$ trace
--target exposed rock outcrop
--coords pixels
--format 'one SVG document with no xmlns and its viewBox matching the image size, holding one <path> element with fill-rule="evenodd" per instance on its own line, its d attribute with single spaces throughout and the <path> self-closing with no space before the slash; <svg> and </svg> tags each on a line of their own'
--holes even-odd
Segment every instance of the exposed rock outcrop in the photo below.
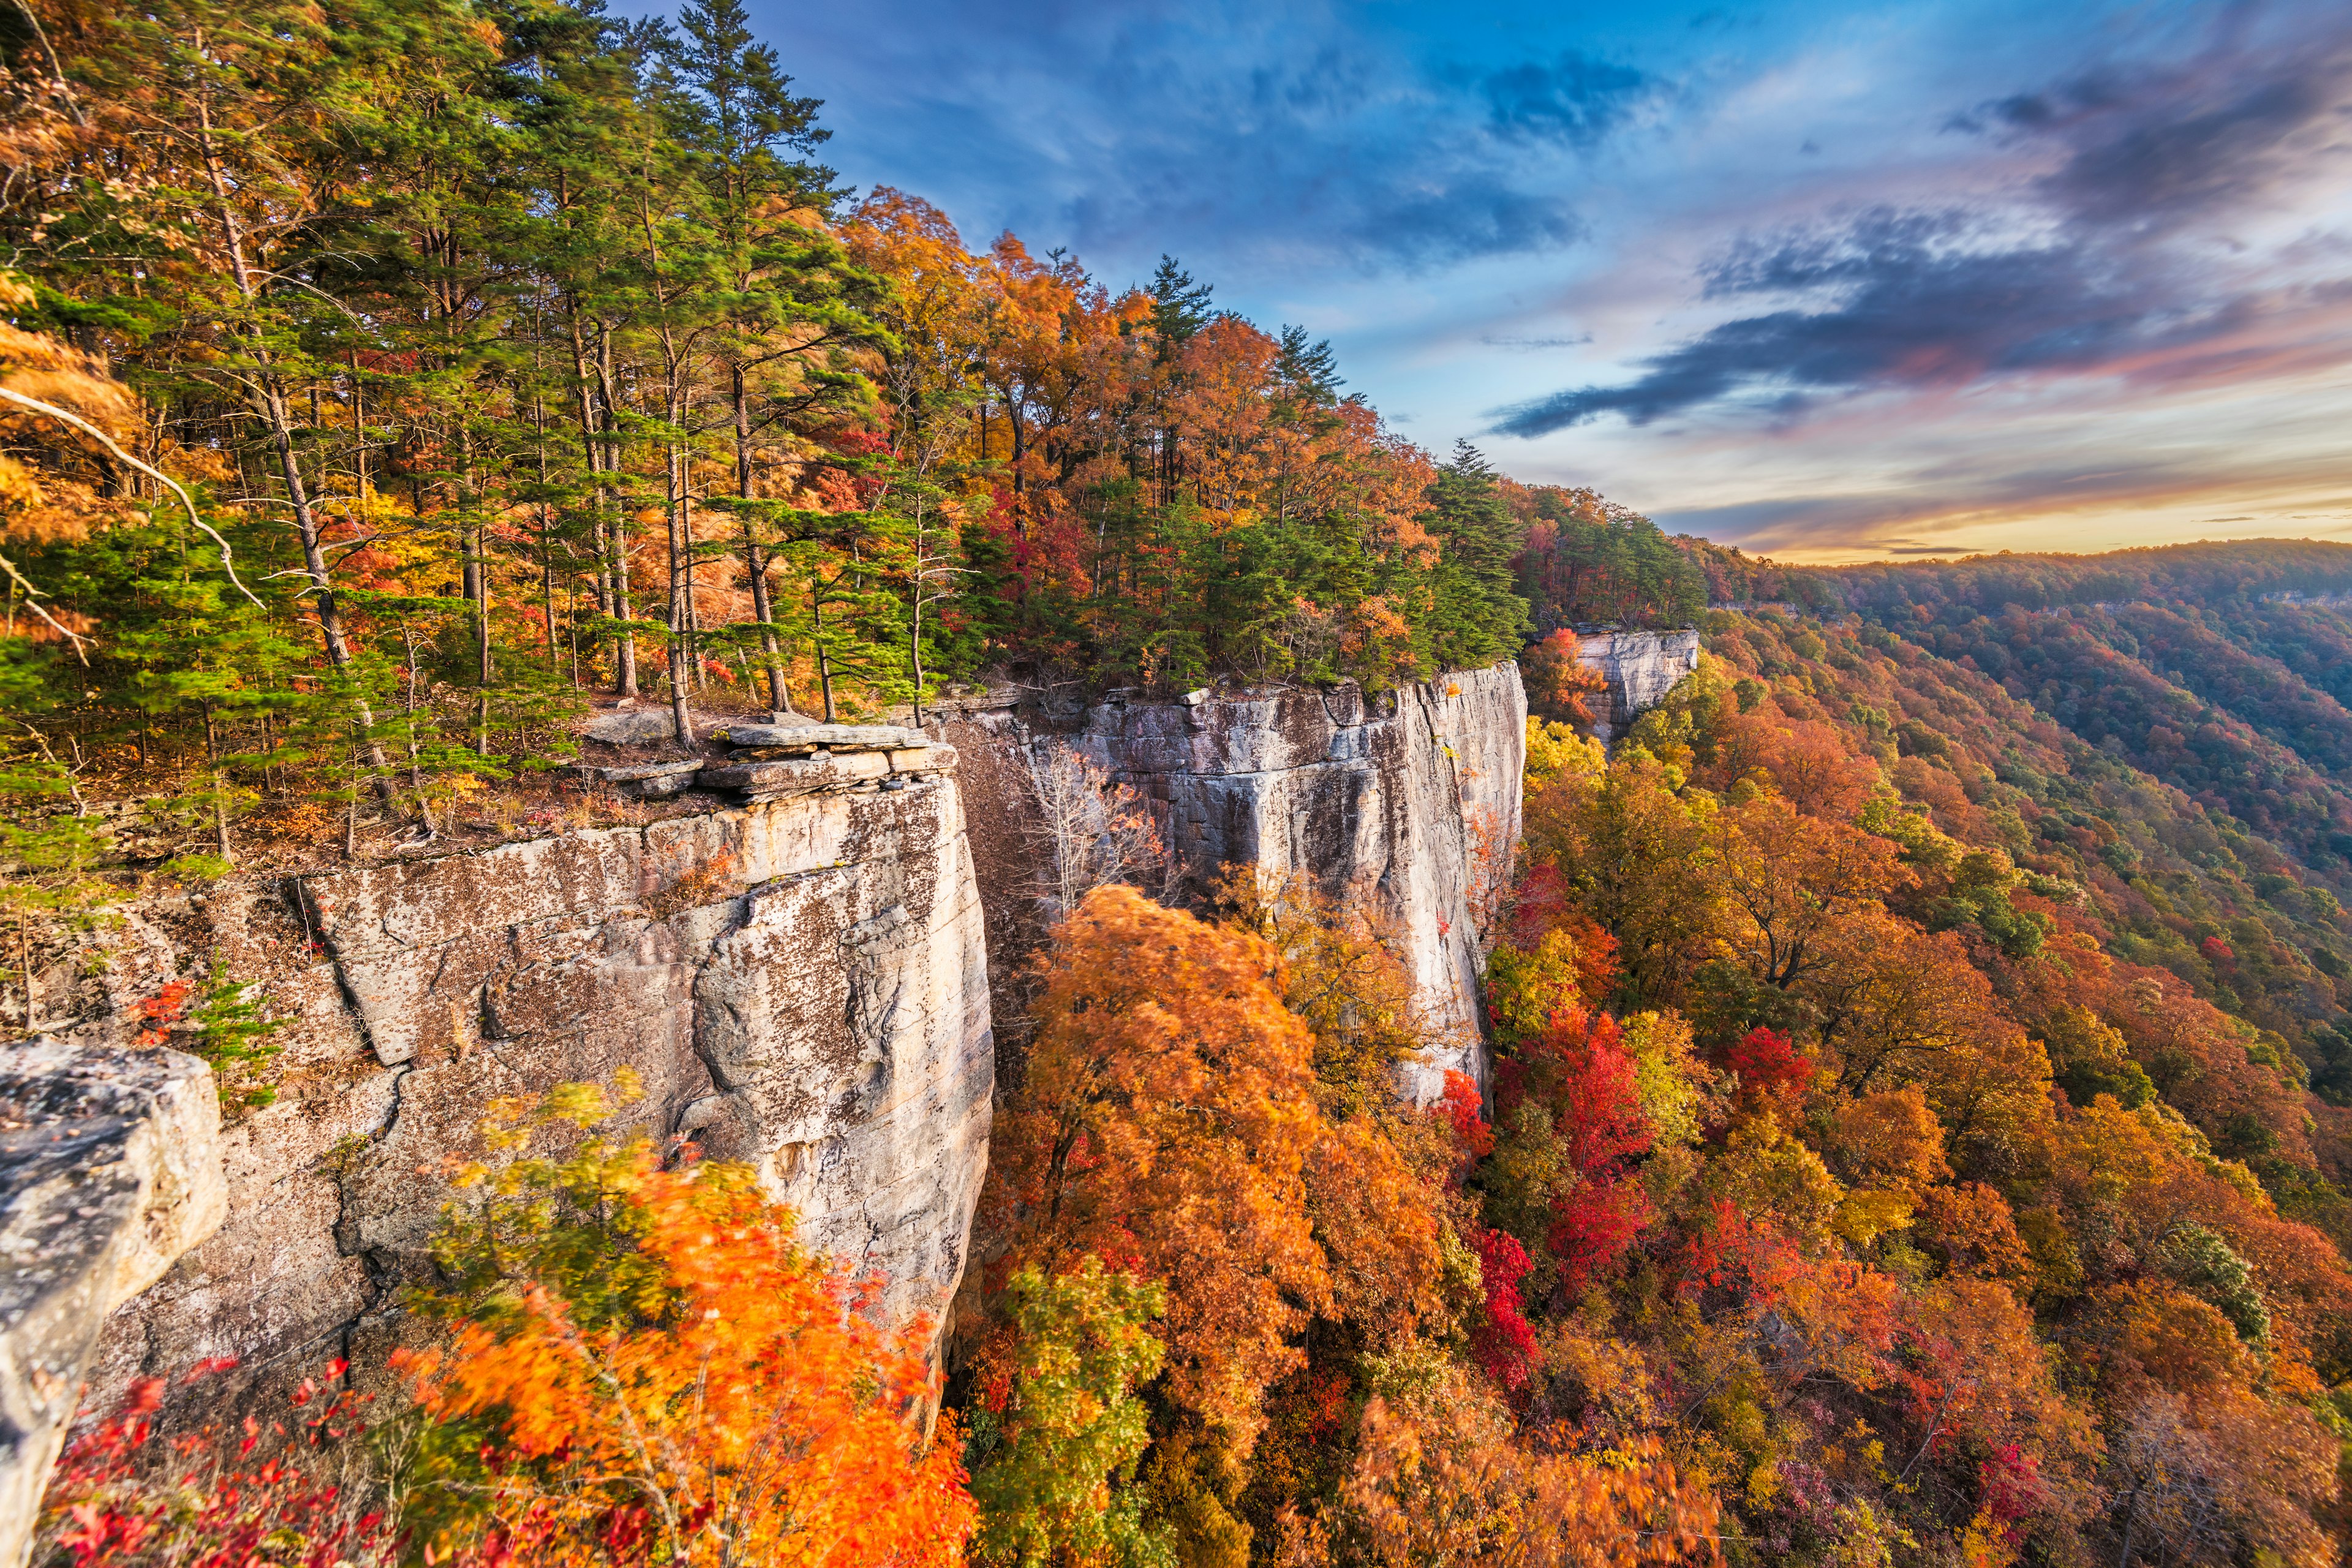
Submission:
<svg viewBox="0 0 2352 1568">
<path fill-rule="evenodd" d="M 108 1314 L 161 1278 L 178 1257 L 218 1229 L 229 1206 L 222 1172 L 219 1112 L 209 1068 L 194 1058 L 168 1050 L 113 1050 L 42 1039 L 0 1048 L 0 1568 L 21 1568 L 39 1499 L 76 1405 L 84 1374 Z"/>
<path fill-rule="evenodd" d="M 1609 631 L 1581 634 L 1579 664 L 1600 672 L 1607 682 L 1606 689 L 1587 699 L 1594 718 L 1594 734 L 1604 742 L 1614 742 L 1641 713 L 1655 706 L 1681 679 L 1697 668 L 1701 637 L 1696 630 L 1661 632 Z"/>
<path fill-rule="evenodd" d="M 657 1136 L 689 1131 L 710 1155 L 754 1163 L 777 1194 L 800 1209 L 804 1240 L 883 1274 L 886 1312 L 941 1318 L 958 1288 L 986 1159 L 993 1060 L 982 918 L 947 749 L 932 747 L 918 769 L 742 807 L 299 879 L 291 891 L 257 885 L 218 889 L 181 944 L 216 946 L 237 975 L 264 981 L 286 1029 L 279 1100 L 232 1127 L 226 1140 L 231 1219 L 115 1319 L 99 1352 L 94 1394 L 142 1373 L 171 1374 L 205 1357 L 235 1356 L 266 1377 L 343 1353 L 367 1376 L 400 1331 L 395 1289 L 420 1272 L 442 1203 L 444 1162 L 478 1150 L 478 1123 L 493 1100 L 635 1068 L 647 1092 L 621 1122 Z"/>
<path fill-rule="evenodd" d="M 1021 835 L 1031 756 L 1072 748 L 1141 790 L 1173 847 L 1176 885 L 1197 895 L 1230 863 L 1304 875 L 1391 922 L 1431 1011 L 1454 1026 L 1454 1042 L 1412 1067 L 1410 1089 L 1427 1100 L 1450 1068 L 1485 1071 L 1477 1028 L 1478 925 L 1507 878 L 1517 829 L 1526 700 L 1512 665 L 1380 693 L 1283 689 L 1148 702 L 1127 696 L 1058 711 L 971 710 L 922 731 L 742 725 L 725 755 L 593 763 L 604 787 L 731 793 L 742 805 L 697 812 L 677 801 L 660 820 L 273 881 L 232 879 L 198 896 L 131 906 L 111 958 L 121 1010 L 72 1032 L 84 1058 L 120 1064 L 138 999 L 214 963 L 264 991 L 279 1027 L 275 1100 L 220 1131 L 208 1084 L 201 1115 L 174 1098 L 205 1069 L 184 1057 L 146 1089 L 65 1073 L 45 1045 L 17 1050 L 27 1098 L 83 1095 L 88 1129 L 16 1151 L 19 1187 L 63 1182 L 80 1240 L 39 1239 L 35 1208 L 10 1208 L 0 1261 L 16 1262 L 0 1391 L 21 1440 L 8 1518 L 27 1518 L 77 1375 L 102 1405 L 135 1375 L 176 1375 L 200 1361 L 234 1358 L 244 1370 L 203 1396 L 207 1413 L 348 1356 L 362 1381 L 377 1380 L 404 1330 L 397 1288 L 425 1272 L 449 1163 L 479 1152 L 479 1124 L 493 1101 L 635 1068 L 647 1092 L 619 1119 L 623 1130 L 691 1134 L 711 1156 L 747 1160 L 801 1215 L 807 1242 L 882 1273 L 884 1311 L 944 1319 L 958 1290 L 985 1165 L 994 1068 L 989 974 L 1019 958 L 1018 910 L 1034 907 L 1036 848 Z"/>
<path fill-rule="evenodd" d="M 1149 797 L 1185 890 L 1199 897 L 1226 865 L 1254 864 L 1280 877 L 1303 871 L 1332 896 L 1360 902 L 1393 926 L 1426 1006 L 1452 1027 L 1454 1043 L 1414 1064 L 1409 1088 L 1424 1101 L 1441 1092 L 1448 1068 L 1485 1076 L 1476 1004 L 1482 918 L 1507 880 L 1519 823 L 1527 700 L 1516 665 L 1507 663 L 1367 696 L 1351 683 L 1328 690 L 1291 688 L 1149 700 L 1117 694 L 1076 712 L 1012 710 L 960 713 L 942 721 L 963 757 L 988 752 L 994 765 L 970 794 L 983 886 L 992 913 L 1034 900 L 1037 850 L 1024 847 L 1022 823 L 1030 814 L 1023 757 L 1033 747 L 1071 746 Z"/>
</svg>

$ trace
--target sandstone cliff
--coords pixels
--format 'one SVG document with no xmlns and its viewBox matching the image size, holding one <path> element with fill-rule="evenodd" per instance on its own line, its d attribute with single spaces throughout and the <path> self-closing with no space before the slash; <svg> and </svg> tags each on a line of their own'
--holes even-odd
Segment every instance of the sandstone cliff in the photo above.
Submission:
<svg viewBox="0 0 2352 1568">
<path fill-rule="evenodd" d="M 1179 890 L 1198 898 L 1225 865 L 1255 865 L 1279 876 L 1303 871 L 1332 896 L 1364 905 L 1393 927 L 1428 1009 L 1451 1028 L 1454 1043 L 1414 1064 L 1408 1087 L 1424 1101 L 1440 1092 L 1448 1068 L 1484 1077 L 1477 996 L 1482 920 L 1507 880 L 1519 823 L 1527 701 L 1516 665 L 1505 663 L 1368 697 L 1350 683 L 1328 691 L 1290 688 L 1150 700 L 1118 694 L 1082 708 L 1056 710 L 1050 702 L 953 713 L 941 721 L 966 763 L 978 860 L 994 937 L 1013 938 L 1005 914 L 1034 902 L 1038 858 L 1021 825 L 1029 814 L 1025 757 L 1041 748 L 1071 747 L 1147 795 L 1174 858 Z"/>
<path fill-rule="evenodd" d="M 734 760 L 643 766 L 598 764 L 633 794 L 673 795 L 654 821 L 287 879 L 229 879 L 205 894 L 136 905 L 114 942 L 110 986 L 119 1009 L 19 1052 L 32 1096 L 94 1107 L 110 1152 L 81 1162 L 68 1206 L 89 1216 L 71 1269 L 37 1232 L 63 1211 L 24 1196 L 51 1179 L 34 1156 L 1 1242 L 30 1260 L 0 1340 L 0 1402 L 22 1457 L 0 1515 L 22 1519 L 63 1418 L 59 1382 L 84 1369 L 100 1404 L 137 1375 L 172 1376 L 205 1359 L 234 1358 L 242 1370 L 202 1398 L 277 1390 L 339 1354 L 372 1381 L 404 1332 L 398 1288 L 425 1272 L 450 1156 L 468 1157 L 491 1102 L 635 1068 L 647 1090 L 621 1123 L 656 1135 L 689 1132 L 711 1156 L 747 1160 L 801 1213 L 807 1242 L 882 1273 L 885 1311 L 942 1321 L 953 1309 L 984 1170 L 994 1073 L 990 973 L 1016 963 L 1036 892 L 1036 848 L 1022 835 L 1031 759 L 1065 748 L 1139 787 L 1172 845 L 1171 890 L 1197 895 L 1230 863 L 1306 875 L 1391 923 L 1431 1012 L 1453 1027 L 1450 1042 L 1411 1068 L 1409 1089 L 1430 1099 L 1450 1068 L 1485 1075 L 1477 1023 L 1480 924 L 1507 878 L 1517 829 L 1526 702 L 1515 666 L 1502 665 L 1377 695 L 1289 689 L 968 711 L 932 725 L 962 743 L 954 749 L 907 732 L 884 750 L 801 755 L 781 737 L 745 731 Z M 275 1102 L 219 1127 L 203 1065 L 163 1051 L 128 1052 L 138 1001 L 214 963 L 261 989 L 280 1024 Z M 106 1062 L 121 1083 L 102 1094 L 59 1062 Z M 719 788 L 749 804 L 698 809 Z"/>
<path fill-rule="evenodd" d="M 108 1313 L 151 1285 L 184 1253 L 219 1227 L 226 1212 L 217 1100 L 205 1063 L 175 1052 L 76 1047 L 46 1038 L 0 1048 L 0 1568 L 24 1563 L 38 1500 L 74 1412 L 84 1374 Z"/>
<path fill-rule="evenodd" d="M 1581 635 L 1578 662 L 1601 673 L 1608 685 L 1587 700 L 1594 717 L 1594 734 L 1604 742 L 1614 742 L 1639 714 L 1656 705 L 1675 685 L 1697 668 L 1701 637 L 1694 630 L 1662 632 L 1599 632 Z"/>
<path fill-rule="evenodd" d="M 929 770 L 752 805 L 267 884 L 223 887 L 200 909 L 147 910 L 148 965 L 170 963 L 173 951 L 221 953 L 236 974 L 264 982 L 286 1028 L 279 1100 L 236 1123 L 225 1137 L 228 1221 L 113 1318 L 91 1368 L 94 1397 L 141 1373 L 170 1375 L 205 1357 L 237 1357 L 250 1377 L 270 1378 L 345 1352 L 366 1376 L 400 1333 L 395 1291 L 421 1271 L 441 1205 L 444 1158 L 473 1152 L 489 1102 L 635 1067 L 648 1090 L 625 1121 L 654 1135 L 690 1131 L 711 1156 L 750 1160 L 801 1214 L 806 1240 L 884 1274 L 886 1310 L 940 1318 L 955 1294 L 985 1163 L 993 1067 L 982 921 L 952 773 Z"/>
</svg>

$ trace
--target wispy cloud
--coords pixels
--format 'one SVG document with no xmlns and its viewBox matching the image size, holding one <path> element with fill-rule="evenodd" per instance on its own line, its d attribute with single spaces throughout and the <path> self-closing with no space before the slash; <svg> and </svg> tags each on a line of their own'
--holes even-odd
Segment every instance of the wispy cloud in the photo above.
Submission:
<svg viewBox="0 0 2352 1568">
<path fill-rule="evenodd" d="M 1592 334 L 1587 332 L 1569 336 L 1527 337 L 1484 335 L 1478 341 L 1484 346 L 1523 352 L 1535 352 L 1580 347 L 1592 342 Z"/>
<path fill-rule="evenodd" d="M 2222 226 L 2254 215 L 2284 188 L 2346 174 L 2352 73 L 2352 14 L 2341 15 L 2328 35 L 2254 50 L 2224 28 L 2188 64 L 2127 74 L 2109 69 L 1974 107 L 1948 123 L 2044 165 L 2020 191 L 2003 199 L 1931 208 L 1885 206 L 1814 220 L 1729 245 L 1700 274 L 1706 300 L 1780 300 L 1781 308 L 1732 318 L 1641 361 L 1633 380 L 1584 384 L 1498 409 L 1494 429 L 1528 437 L 1615 415 L 1640 425 L 1708 405 L 1733 404 L 1778 421 L 1802 416 L 1818 399 L 1872 390 L 1948 388 L 2021 376 L 2122 373 L 2147 380 L 2207 377 L 2263 360 L 2300 340 L 2314 318 L 2339 315 L 2347 290 L 2338 283 L 2290 284 L 2247 254 L 2218 258 L 2210 244 Z"/>
</svg>

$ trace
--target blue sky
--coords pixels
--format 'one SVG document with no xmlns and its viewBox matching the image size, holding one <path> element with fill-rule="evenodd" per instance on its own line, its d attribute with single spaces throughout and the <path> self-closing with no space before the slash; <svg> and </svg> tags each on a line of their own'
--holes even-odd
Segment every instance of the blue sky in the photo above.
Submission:
<svg viewBox="0 0 2352 1568">
<path fill-rule="evenodd" d="M 871 0 L 831 6 L 751 0 L 756 21 L 835 132 L 825 156 L 854 184 L 897 184 L 945 208 L 974 246 L 1009 226 L 1036 252 L 1066 246 L 1109 283 L 1143 279 L 1165 251 L 1263 326 L 1298 321 L 1339 347 L 1343 372 L 1404 435 L 1439 452 L 1465 435 L 1526 480 L 1591 484 L 1670 525 L 1795 559 L 1825 560 L 2272 534 L 2352 538 L 2352 4 L 2032 5 L 1989 0 L 1914 5 L 1267 5 Z"/>
</svg>

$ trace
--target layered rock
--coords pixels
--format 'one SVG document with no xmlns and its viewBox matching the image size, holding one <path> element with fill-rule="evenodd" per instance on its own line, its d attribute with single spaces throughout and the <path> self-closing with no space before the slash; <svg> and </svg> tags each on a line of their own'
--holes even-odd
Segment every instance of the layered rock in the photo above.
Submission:
<svg viewBox="0 0 2352 1568">
<path fill-rule="evenodd" d="M 1607 684 L 1605 689 L 1586 699 L 1594 717 L 1594 733 L 1602 742 L 1613 742 L 1643 712 L 1656 706 L 1677 683 L 1699 666 L 1700 637 L 1696 630 L 1659 632 L 1604 631 L 1581 635 L 1578 662 L 1601 673 Z"/>
<path fill-rule="evenodd" d="M 478 1125 L 494 1100 L 635 1068 L 646 1090 L 617 1125 L 653 1135 L 690 1134 L 710 1156 L 748 1161 L 801 1214 L 803 1240 L 883 1275 L 882 1310 L 898 1319 L 943 1316 L 960 1281 L 986 1158 L 993 1061 L 982 921 L 957 788 L 938 748 L 920 770 L 731 809 L 300 879 L 291 889 L 228 888 L 203 911 L 203 932 L 240 976 L 262 981 L 288 1028 L 278 1101 L 236 1124 L 226 1140 L 231 1219 L 115 1319 L 100 1353 L 99 1387 L 225 1355 L 268 1372 L 347 1353 L 364 1375 L 400 1332 L 396 1287 L 424 1272 L 448 1162 L 479 1151 Z"/>
<path fill-rule="evenodd" d="M 967 760 L 986 752 L 993 765 L 971 797 L 991 911 L 1034 899 L 1036 849 L 1024 847 L 1025 754 L 1037 748 L 1071 747 L 1146 795 L 1173 856 L 1180 889 L 1198 899 L 1226 866 L 1253 865 L 1279 877 L 1303 872 L 1332 897 L 1366 908 L 1392 930 L 1426 1007 L 1450 1032 L 1451 1043 L 1412 1065 L 1409 1088 L 1423 1101 L 1440 1093 L 1449 1068 L 1484 1077 L 1476 1001 L 1482 920 L 1507 881 L 1518 829 L 1527 702 L 1516 665 L 1507 663 L 1368 696 L 1349 683 L 1329 690 L 1291 688 L 1149 700 L 1119 693 L 1069 715 L 1012 709 L 953 716 L 945 729 Z"/>
<path fill-rule="evenodd" d="M 47 1038 L 0 1048 L 0 1568 L 23 1564 L 41 1493 L 77 1404 L 84 1374 L 108 1314 L 157 1281 L 178 1257 L 218 1229 L 229 1207 L 222 1171 L 218 1104 L 207 1066 L 179 1052 L 81 1047 Z"/>
</svg>

